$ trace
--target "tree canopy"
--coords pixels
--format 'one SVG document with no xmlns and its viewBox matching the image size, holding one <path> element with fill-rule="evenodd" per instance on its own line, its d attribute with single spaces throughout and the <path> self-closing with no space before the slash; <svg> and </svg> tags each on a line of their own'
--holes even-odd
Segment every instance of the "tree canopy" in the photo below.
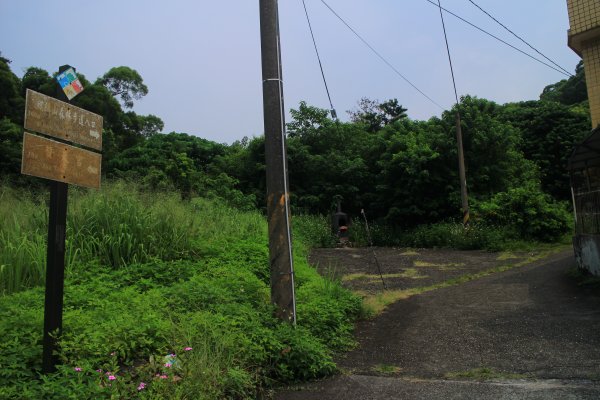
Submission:
<svg viewBox="0 0 600 400">
<path fill-rule="evenodd" d="M 125 66 L 121 66 L 112 68 L 99 79 L 98 82 L 108 89 L 112 95 L 121 99 L 122 103 L 125 108 L 133 108 L 134 103 L 133 100 L 138 100 L 148 94 L 148 88 L 143 82 L 141 75 L 135 70 Z"/>
<path fill-rule="evenodd" d="M 580 62 L 574 77 L 546 86 L 538 101 L 501 104 L 469 95 L 462 97 L 459 105 L 427 121 L 411 120 L 397 98 L 381 102 L 364 98 L 359 101 L 357 109 L 349 112 L 350 122 L 333 121 L 327 110 L 312 106 L 303 101 L 289 112 L 292 117 L 287 126 L 288 160 L 292 207 L 297 212 L 328 214 L 333 211 L 337 201 L 341 199 L 345 212 L 357 216 L 362 208 L 368 210 L 370 216 L 389 226 L 402 227 L 460 218 L 460 199 L 455 132 L 455 116 L 457 109 L 461 115 L 468 189 L 475 213 L 490 221 L 499 221 L 498 207 L 525 207 L 532 216 L 543 203 L 552 215 L 562 215 L 551 202 L 569 199 L 569 185 L 566 164 L 572 149 L 589 131 L 584 69 Z M 217 198 L 236 207 L 265 209 L 265 137 L 245 138 L 230 145 L 220 144 L 184 133 L 163 134 L 164 122 L 156 115 L 138 115 L 133 109 L 134 101 L 149 93 L 141 77 L 132 67 L 114 67 L 92 84 L 83 74 L 78 74 L 86 89 L 72 101 L 75 105 L 102 115 L 104 119 L 103 173 L 106 177 L 128 179 L 152 189 L 179 191 L 186 198 L 194 193 Z M 0 56 L 0 170 L 5 177 L 27 184 L 19 175 L 25 90 L 31 89 L 53 96 L 57 89 L 53 76 L 41 68 L 29 67 L 20 80 L 10 69 L 10 60 Z"/>
</svg>

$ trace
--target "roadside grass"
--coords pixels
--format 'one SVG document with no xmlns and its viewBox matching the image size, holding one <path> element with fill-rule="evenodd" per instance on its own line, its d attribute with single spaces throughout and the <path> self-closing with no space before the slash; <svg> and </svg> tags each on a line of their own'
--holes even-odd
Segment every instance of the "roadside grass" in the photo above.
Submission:
<svg viewBox="0 0 600 400">
<path fill-rule="evenodd" d="M 413 279 L 423 279 L 429 277 L 426 275 L 421 275 L 417 269 L 413 268 L 407 268 L 402 271 L 404 272 L 389 274 L 382 274 L 384 279 L 404 278 Z M 371 281 L 379 281 L 382 277 L 378 274 L 355 273 L 351 274 L 345 275 L 341 278 L 342 282 L 349 282 L 358 280 Z"/>
<path fill-rule="evenodd" d="M 416 256 L 420 254 L 415 250 L 411 249 L 409 249 L 399 254 L 402 256 Z"/>
<path fill-rule="evenodd" d="M 383 364 L 379 364 L 372 367 L 372 371 L 378 374 L 378 375 L 389 376 L 393 376 L 398 374 L 402 372 L 402 368 L 399 367 L 394 365 Z"/>
<path fill-rule="evenodd" d="M 526 259 L 514 264 L 507 264 L 474 273 L 462 275 L 433 285 L 405 289 L 391 290 L 386 290 L 374 294 L 363 291 L 355 291 L 356 294 L 363 298 L 364 315 L 370 318 L 374 317 L 382 313 L 390 305 L 400 300 L 408 299 L 412 296 L 447 287 L 454 286 L 490 275 L 525 266 L 556 253 L 565 250 L 563 246 L 556 247 L 556 246 L 529 255 Z"/>
<path fill-rule="evenodd" d="M 477 368 L 467 371 L 445 373 L 444 377 L 447 379 L 461 379 L 482 381 L 491 380 L 507 380 L 522 379 L 526 379 L 529 377 L 527 375 L 521 374 L 498 371 L 491 368 L 483 367 Z"/>
<path fill-rule="evenodd" d="M 465 264 L 463 263 L 434 263 L 417 260 L 416 259 L 413 263 L 414 267 L 429 268 L 435 268 L 441 270 L 451 270 L 460 269 L 460 268 L 465 266 Z"/>
<path fill-rule="evenodd" d="M 512 259 L 516 259 L 521 258 L 519 255 L 517 255 L 510 251 L 503 251 L 497 256 L 496 260 L 500 261 L 504 261 Z"/>
<path fill-rule="evenodd" d="M 44 297 L 43 280 L 33 281 L 13 275 L 1 275 L 1 283 L 11 278 L 10 294 L 4 291 L 0 302 L 0 399 L 184 399 L 254 399 L 275 385 L 325 377 L 337 371 L 331 354 L 354 346 L 353 322 L 362 315 L 361 299 L 342 287 L 339 280 L 321 276 L 306 262 L 310 240 L 298 235 L 294 242 L 298 323 L 296 328 L 275 319 L 270 301 L 269 268 L 266 221 L 259 212 L 242 212 L 202 198 L 184 202 L 172 194 L 138 192 L 132 184 L 116 183 L 105 185 L 101 191 L 72 190 L 69 206 L 68 249 L 71 255 L 66 272 L 63 326 L 59 355 L 62 363 L 55 374 L 41 375 L 41 347 Z M 43 272 L 46 240 L 35 241 L 37 236 L 45 237 L 46 224 L 45 203 L 29 194 L 2 187 L 0 216 L 11 223 L 0 226 L 2 274 L 7 274 L 7 266 L 20 264 L 23 276 L 35 268 L 33 260 L 42 260 L 37 267 Z M 45 249 L 32 254 L 18 248 L 19 241 Z M 321 222 L 306 219 L 307 230 L 321 228 L 309 226 Z"/>
</svg>

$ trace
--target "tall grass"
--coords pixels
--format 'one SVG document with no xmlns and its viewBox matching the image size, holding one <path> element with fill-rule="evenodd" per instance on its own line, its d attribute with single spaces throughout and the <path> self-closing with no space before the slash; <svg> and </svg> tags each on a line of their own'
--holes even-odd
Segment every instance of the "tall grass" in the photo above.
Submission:
<svg viewBox="0 0 600 400">
<path fill-rule="evenodd" d="M 191 211 L 174 195 L 163 194 L 143 195 L 127 187 L 122 183 L 107 185 L 99 192 L 93 191 L 77 193 L 69 203 L 67 236 L 72 238 L 71 245 L 78 252 L 76 260 L 86 262 L 98 260 L 101 264 L 117 268 L 136 262 L 144 262 L 154 257 L 164 260 L 169 260 L 188 257 L 192 251 L 192 244 L 199 222 L 190 217 Z"/>
<path fill-rule="evenodd" d="M 20 192 L 0 186 L 0 295 L 36 286 L 44 282 L 45 274 L 46 244 L 47 226 L 44 222 L 47 218 L 43 202 L 34 198 L 26 192 Z"/>
<path fill-rule="evenodd" d="M 109 268 L 121 268 L 129 264 L 145 262 L 152 259 L 169 260 L 191 258 L 214 247 L 221 247 L 226 244 L 228 238 L 239 234 L 251 236 L 257 233 L 266 235 L 263 216 L 245 213 L 250 216 L 250 223 L 239 225 L 242 213 L 200 198 L 186 203 L 182 202 L 177 194 L 161 193 L 143 193 L 122 182 L 104 184 L 101 191 L 94 191 L 75 189 L 70 191 L 67 216 L 66 269 L 77 268 L 92 261 Z M 0 188 L 0 294 L 4 295 L 43 284 L 45 280 L 46 247 L 48 212 L 45 197 L 36 198 L 33 194 L 5 187 Z"/>
<path fill-rule="evenodd" d="M 310 215 L 304 214 L 302 215 L 294 215 L 292 222 L 293 233 L 297 237 L 304 243 L 310 247 L 333 247 L 337 242 L 337 237 L 331 232 L 331 223 L 329 219 L 321 215 Z"/>
<path fill-rule="evenodd" d="M 101 191 L 71 190 L 68 214 L 68 250 L 72 256 L 65 282 L 64 321 L 59 353 L 62 363 L 58 372 L 39 379 L 43 312 L 43 290 L 38 288 L 0 297 L 0 380 L 0 398 L 46 399 L 85 398 L 156 398 L 251 399 L 277 382 L 285 383 L 322 377 L 334 372 L 333 351 L 351 346 L 352 322 L 360 311 L 360 299 L 341 287 L 338 280 L 324 280 L 307 262 L 308 246 L 295 236 L 294 243 L 298 324 L 295 329 L 275 319 L 269 295 L 269 263 L 266 220 L 259 212 L 239 212 L 219 202 L 197 198 L 183 203 L 176 195 L 143 193 L 118 183 L 105 186 Z M 36 226 L 42 242 L 39 247 L 45 250 L 46 204 L 23 195 L 28 204 L 25 210 L 9 210 L 3 206 L 3 213 L 16 219 L 23 228 L 19 237 L 29 243 Z M 177 364 L 166 366 L 165 357 L 176 353 Z M 309 231 L 328 232 L 324 227 L 314 225 Z M 31 217 L 34 210 L 40 210 L 39 222 Z M 148 257 L 148 262 L 134 262 Z M 9 254 L 6 246 L 0 253 Z M 141 382 L 147 387 L 140 392 Z M 44 259 L 43 250 L 37 258 Z M 178 259 L 169 261 L 159 257 Z"/>
</svg>

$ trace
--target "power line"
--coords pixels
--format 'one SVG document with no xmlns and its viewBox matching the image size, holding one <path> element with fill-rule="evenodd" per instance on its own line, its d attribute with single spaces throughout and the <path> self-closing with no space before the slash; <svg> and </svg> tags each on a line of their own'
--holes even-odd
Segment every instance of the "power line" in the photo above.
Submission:
<svg viewBox="0 0 600 400">
<path fill-rule="evenodd" d="M 303 5 L 309 28 L 319 65 L 325 88 L 330 105 L 331 113 L 333 119 L 337 120 L 337 114 L 333 105 L 328 87 L 325 76 L 321 60 L 315 38 L 311 23 L 307 9 L 306 5 L 305 0 L 302 0 Z"/>
<path fill-rule="evenodd" d="M 431 102 L 441 109 L 444 110 L 442 106 L 427 95 L 422 91 L 402 74 L 386 59 L 372 46 L 355 30 L 328 4 L 324 0 L 320 0 L 342 23 L 356 36 L 379 58 L 399 76 L 422 95 L 426 98 Z"/>
<path fill-rule="evenodd" d="M 432 0 L 424 0 L 453 16 L 473 27 L 491 37 L 495 39 L 517 51 L 546 66 L 562 74 L 570 77 L 571 74 L 563 72 L 562 70 L 558 69 L 551 65 L 514 46 L 485 30 L 445 8 L 441 7 L 436 3 Z"/>
<path fill-rule="evenodd" d="M 467 0 L 471 3 L 481 11 L 506 30 L 537 53 L 543 57 L 548 61 L 565 72 L 571 76 L 573 76 L 569 71 L 562 67 L 542 53 L 537 49 L 530 44 L 521 37 L 515 33 L 510 29 L 476 3 L 472 0 Z"/>
<path fill-rule="evenodd" d="M 438 2 L 439 10 L 448 57 L 456 101 L 456 124 L 457 146 L 458 150 L 459 172 L 463 218 L 463 226 L 467 228 L 470 217 L 468 197 L 467 189 L 466 174 L 464 159 L 464 152 L 462 136 L 461 120 L 458 95 L 449 44 L 441 4 L 441 0 L 437 0 Z"/>
<path fill-rule="evenodd" d="M 441 7 L 441 3 L 440 0 L 438 0 L 439 9 L 444 36 L 447 52 L 449 64 L 450 66 L 451 74 L 454 90 L 456 102 L 457 108 L 459 104 L 459 102 L 458 94 L 457 90 L 454 71 L 451 56 L 450 51 L 445 24 Z"/>
</svg>

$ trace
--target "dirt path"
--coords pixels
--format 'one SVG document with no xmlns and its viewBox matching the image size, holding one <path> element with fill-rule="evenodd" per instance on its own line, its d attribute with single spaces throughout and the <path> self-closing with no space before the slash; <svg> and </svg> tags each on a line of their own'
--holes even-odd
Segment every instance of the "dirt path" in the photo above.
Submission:
<svg viewBox="0 0 600 400">
<path fill-rule="evenodd" d="M 342 374 L 332 379 L 280 392 L 274 397 L 279 400 L 308 399 L 502 399 L 599 399 L 600 392 L 600 296 L 582 290 L 565 274 L 573 265 L 572 253 L 568 250 L 541 258 L 542 254 L 503 254 L 433 250 L 375 249 L 389 293 L 404 294 L 376 318 L 359 323 L 357 330 L 358 348 L 337 358 Z M 372 254 L 368 249 L 324 249 L 313 252 L 311 259 L 323 273 L 336 274 L 345 285 L 371 299 L 381 299 L 382 285 Z"/>
</svg>

